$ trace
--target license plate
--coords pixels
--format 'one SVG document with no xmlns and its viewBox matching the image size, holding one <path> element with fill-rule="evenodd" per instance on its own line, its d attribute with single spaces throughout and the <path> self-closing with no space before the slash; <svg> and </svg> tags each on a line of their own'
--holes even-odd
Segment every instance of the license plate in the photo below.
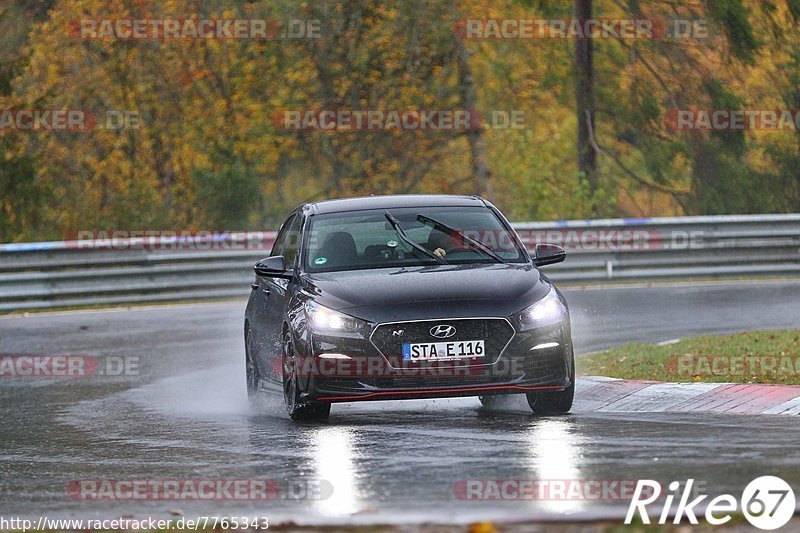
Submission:
<svg viewBox="0 0 800 533">
<path fill-rule="evenodd" d="M 439 342 L 421 343 L 403 343 L 403 361 L 429 360 L 456 359 L 476 357 L 482 357 L 485 353 L 484 340 L 472 340 L 468 341 Z"/>
</svg>

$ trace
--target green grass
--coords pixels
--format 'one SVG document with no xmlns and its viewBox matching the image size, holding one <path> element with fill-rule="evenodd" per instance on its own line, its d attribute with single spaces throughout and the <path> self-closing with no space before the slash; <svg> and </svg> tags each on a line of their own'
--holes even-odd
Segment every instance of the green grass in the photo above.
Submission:
<svg viewBox="0 0 800 533">
<path fill-rule="evenodd" d="M 774 383 L 800 385 L 800 330 L 746 332 L 721 336 L 703 336 L 683 339 L 676 343 L 661 345 L 635 343 L 577 358 L 577 368 L 578 374 L 605 376 L 618 378 L 678 382 Z"/>
</svg>

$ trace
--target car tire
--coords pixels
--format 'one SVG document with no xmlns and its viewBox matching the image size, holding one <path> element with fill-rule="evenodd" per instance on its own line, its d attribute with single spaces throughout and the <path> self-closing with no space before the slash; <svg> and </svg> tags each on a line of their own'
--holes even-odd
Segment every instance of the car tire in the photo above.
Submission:
<svg viewBox="0 0 800 533">
<path fill-rule="evenodd" d="M 502 402 L 502 397 L 498 395 L 487 395 L 483 396 L 479 396 L 478 398 L 484 408 L 489 409 L 493 409 L 497 407 Z"/>
<path fill-rule="evenodd" d="M 288 333 L 284 333 L 283 352 L 282 379 L 285 405 L 290 418 L 295 421 L 325 421 L 329 418 L 331 406 L 330 402 L 305 401 L 301 400 L 297 370 L 297 366 L 292 343 L 288 337 Z"/>
<path fill-rule="evenodd" d="M 252 345 L 251 346 L 252 336 L 249 327 L 245 331 L 245 351 L 246 383 L 248 399 L 251 401 L 257 397 L 259 391 L 260 377 L 259 371 L 254 359 Z"/>
<path fill-rule="evenodd" d="M 571 409 L 574 401 L 575 381 L 575 370 L 574 355 L 571 351 L 570 356 L 570 369 L 569 374 L 571 383 L 568 387 L 560 391 L 553 392 L 549 391 L 537 391 L 526 393 L 528 403 L 534 414 L 541 415 L 560 415 L 567 414 Z"/>
</svg>

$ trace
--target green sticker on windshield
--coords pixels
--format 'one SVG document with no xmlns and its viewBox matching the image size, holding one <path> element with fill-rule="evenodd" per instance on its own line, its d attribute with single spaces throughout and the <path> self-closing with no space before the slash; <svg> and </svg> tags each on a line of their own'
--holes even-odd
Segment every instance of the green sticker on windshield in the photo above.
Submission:
<svg viewBox="0 0 800 533">
<path fill-rule="evenodd" d="M 323 257 L 319 257 L 314 260 L 314 263 L 317 265 L 323 265 L 327 262 L 327 258 Z"/>
</svg>

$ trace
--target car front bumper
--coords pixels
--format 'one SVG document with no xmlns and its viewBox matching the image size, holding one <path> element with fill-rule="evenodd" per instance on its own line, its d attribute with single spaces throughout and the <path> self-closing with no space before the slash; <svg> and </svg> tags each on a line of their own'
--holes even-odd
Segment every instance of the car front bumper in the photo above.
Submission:
<svg viewBox="0 0 800 533">
<path fill-rule="evenodd" d="M 487 339 L 487 346 L 496 346 L 494 353 L 488 353 L 482 358 L 427 362 L 404 362 L 380 350 L 379 346 L 387 350 L 386 345 L 376 342 L 372 334 L 367 338 L 336 338 L 325 336 L 314 336 L 309 347 L 311 353 L 299 363 L 304 370 L 300 372 L 301 398 L 311 401 L 338 402 L 493 395 L 562 390 L 570 386 L 574 377 L 572 347 L 569 320 L 565 319 L 553 325 L 521 331 L 503 318 L 509 328 L 507 337 L 499 330 L 493 330 L 500 339 Z"/>
</svg>

